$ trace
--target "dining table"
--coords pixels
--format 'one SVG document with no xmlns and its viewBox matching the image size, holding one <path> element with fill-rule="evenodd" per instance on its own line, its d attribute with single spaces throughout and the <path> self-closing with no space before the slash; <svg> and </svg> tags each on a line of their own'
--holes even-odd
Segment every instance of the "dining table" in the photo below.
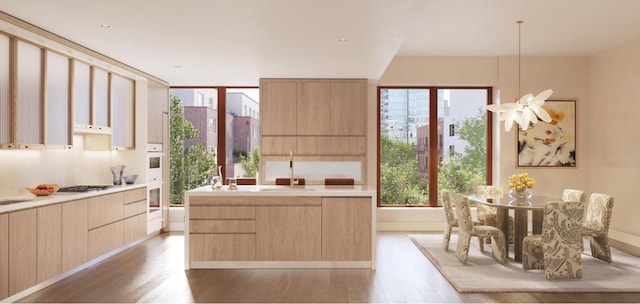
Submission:
<svg viewBox="0 0 640 304">
<path fill-rule="evenodd" d="M 528 235 L 529 219 L 529 212 L 531 212 L 532 234 L 540 234 L 542 230 L 542 225 L 545 203 L 552 201 L 562 201 L 562 198 L 537 195 L 533 195 L 529 198 L 514 199 L 510 197 L 495 198 L 491 198 L 475 195 L 469 195 L 468 199 L 474 202 L 494 207 L 496 208 L 496 227 L 502 231 L 505 236 L 505 240 L 508 240 L 511 233 L 509 227 L 509 216 L 510 210 L 513 210 L 514 216 L 514 260 L 518 262 L 522 262 L 522 246 L 524 237 Z M 505 256 L 509 257 L 509 246 L 505 246 Z"/>
</svg>

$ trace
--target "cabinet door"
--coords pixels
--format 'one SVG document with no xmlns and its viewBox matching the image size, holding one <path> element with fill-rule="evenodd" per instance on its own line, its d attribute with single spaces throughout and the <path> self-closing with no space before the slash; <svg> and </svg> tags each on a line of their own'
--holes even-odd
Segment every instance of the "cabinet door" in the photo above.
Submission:
<svg viewBox="0 0 640 304">
<path fill-rule="evenodd" d="M 12 133 L 13 128 L 11 120 L 11 100 L 10 81 L 9 83 L 10 75 L 10 38 L 0 34 L 0 147 L 12 147 L 13 142 Z"/>
<path fill-rule="evenodd" d="M 143 237 L 146 235 L 147 227 L 147 219 L 146 212 L 132 217 L 126 218 L 123 222 L 124 237 L 123 243 L 127 244 Z"/>
<path fill-rule="evenodd" d="M 37 208 L 37 283 L 40 283 L 61 273 L 62 251 L 62 206 L 59 204 Z"/>
<path fill-rule="evenodd" d="M 321 206 L 258 206 L 256 209 L 256 260 L 261 261 L 317 261 L 321 259 Z"/>
<path fill-rule="evenodd" d="M 163 112 L 168 112 L 169 94 L 169 88 L 161 84 L 151 81 L 149 81 L 148 92 L 148 104 L 147 143 L 155 143 L 159 144 L 163 142 Z"/>
<path fill-rule="evenodd" d="M 371 261 L 372 247 L 371 233 L 372 225 L 371 220 L 372 214 L 371 207 L 372 203 L 370 198 L 322 198 L 322 259 L 326 261 Z"/>
<path fill-rule="evenodd" d="M 45 144 L 66 147 L 70 147 L 72 141 L 71 130 L 71 121 L 69 116 L 70 110 L 70 94 L 69 90 L 70 68 L 69 58 L 51 51 L 46 51 L 46 88 L 45 101 L 46 117 Z"/>
<path fill-rule="evenodd" d="M 189 243 L 190 261 L 252 261 L 256 260 L 256 234 L 189 234 Z"/>
<path fill-rule="evenodd" d="M 21 148 L 29 148 L 44 144 L 42 130 L 43 132 L 42 89 L 42 49 L 36 46 L 22 41 L 18 41 L 17 46 L 17 133 L 17 142 Z"/>
<path fill-rule="evenodd" d="M 8 218 L 8 214 L 0 214 L 0 299 L 6 299 L 9 295 L 9 246 L 9 239 Z"/>
<path fill-rule="evenodd" d="M 289 80 L 278 80 L 269 79 L 265 80 L 261 80 L 260 87 L 260 127 L 262 135 L 296 135 L 296 117 L 297 81 Z"/>
<path fill-rule="evenodd" d="M 331 129 L 330 120 L 331 115 L 330 100 L 330 94 L 331 82 L 319 80 L 320 81 L 303 81 L 298 84 L 297 95 L 297 135 L 328 135 Z"/>
<path fill-rule="evenodd" d="M 332 81 L 330 92 L 331 93 L 329 111 L 331 114 L 330 135 L 350 135 L 365 136 L 366 98 L 366 80 L 345 80 L 343 81 Z"/>
<path fill-rule="evenodd" d="M 83 264 L 88 261 L 87 256 L 87 239 L 88 235 L 87 214 L 87 199 L 62 204 L 62 273 Z"/>
<path fill-rule="evenodd" d="M 37 259 L 37 231 L 36 227 L 37 213 L 36 209 L 25 210 L 9 213 L 9 294 L 12 295 L 22 291 L 37 284 L 37 271 L 35 262 Z"/>
<path fill-rule="evenodd" d="M 135 105 L 134 101 L 135 97 L 135 82 L 132 80 L 115 74 L 111 74 L 111 92 L 112 116 L 112 132 L 113 146 L 117 148 L 133 148 L 135 145 L 134 141 L 135 135 L 134 115 L 135 109 Z"/>
<path fill-rule="evenodd" d="M 105 129 L 110 127 L 109 121 L 110 113 L 109 92 L 110 84 L 109 73 L 104 70 L 94 67 L 92 68 L 93 74 L 93 96 L 92 103 L 93 107 L 92 118 L 92 125 L 98 129 Z"/>
<path fill-rule="evenodd" d="M 72 95 L 74 111 L 73 117 L 74 125 L 78 125 L 80 127 L 85 127 L 91 125 L 91 80 L 91 66 L 79 61 L 75 60 L 73 62 L 73 71 L 72 75 L 73 91 Z"/>
</svg>

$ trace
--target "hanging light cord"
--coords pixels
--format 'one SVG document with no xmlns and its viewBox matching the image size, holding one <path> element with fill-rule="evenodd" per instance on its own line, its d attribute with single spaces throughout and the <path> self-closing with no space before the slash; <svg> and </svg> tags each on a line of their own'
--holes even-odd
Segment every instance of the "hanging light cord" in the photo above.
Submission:
<svg viewBox="0 0 640 304">
<path fill-rule="evenodd" d="M 516 23 L 518 24 L 518 95 L 517 93 L 518 99 L 521 95 L 521 26 L 523 22 L 522 20 L 518 20 Z"/>
</svg>

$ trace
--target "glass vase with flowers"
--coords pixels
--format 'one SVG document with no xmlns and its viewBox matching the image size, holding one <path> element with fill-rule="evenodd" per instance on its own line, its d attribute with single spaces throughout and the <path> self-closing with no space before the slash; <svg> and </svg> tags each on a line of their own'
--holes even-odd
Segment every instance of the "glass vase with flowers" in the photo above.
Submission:
<svg viewBox="0 0 640 304">
<path fill-rule="evenodd" d="M 523 173 L 521 174 L 513 174 L 509 179 L 508 184 L 508 188 L 512 190 L 509 191 L 509 196 L 514 199 L 526 199 L 532 196 L 531 188 L 533 188 L 535 184 L 534 179 L 529 176 L 528 173 Z"/>
</svg>

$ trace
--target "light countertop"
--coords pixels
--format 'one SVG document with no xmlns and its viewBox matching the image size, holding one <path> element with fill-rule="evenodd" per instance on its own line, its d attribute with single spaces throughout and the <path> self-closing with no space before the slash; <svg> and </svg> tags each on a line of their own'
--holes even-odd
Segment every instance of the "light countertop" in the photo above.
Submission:
<svg viewBox="0 0 640 304">
<path fill-rule="evenodd" d="M 253 186 L 239 185 L 237 190 L 231 190 L 225 185 L 221 190 L 215 190 L 208 186 L 200 187 L 184 192 L 188 196 L 339 196 L 350 197 L 375 196 L 376 192 L 375 188 L 367 186 L 355 185 L 357 186 L 331 186 L 317 185 L 295 186 L 285 186 L 265 185 Z"/>
<path fill-rule="evenodd" d="M 47 196 L 37 196 L 30 194 L 4 198 L 0 198 L 0 202 L 6 200 L 26 200 L 18 203 L 13 203 L 5 205 L 0 205 L 0 214 L 15 211 L 39 207 L 59 203 L 81 199 L 123 191 L 141 188 L 147 186 L 146 184 L 135 184 L 129 185 L 115 186 L 105 190 L 85 192 L 76 192 L 54 193 Z"/>
</svg>

